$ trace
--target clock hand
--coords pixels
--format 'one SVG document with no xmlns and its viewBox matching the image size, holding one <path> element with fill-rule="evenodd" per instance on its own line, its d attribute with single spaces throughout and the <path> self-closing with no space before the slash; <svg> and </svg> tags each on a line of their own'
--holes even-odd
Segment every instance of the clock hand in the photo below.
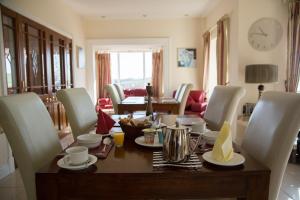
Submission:
<svg viewBox="0 0 300 200">
<path fill-rule="evenodd" d="M 261 27 L 258 27 L 262 35 L 267 36 L 269 35 L 265 33 Z"/>
</svg>

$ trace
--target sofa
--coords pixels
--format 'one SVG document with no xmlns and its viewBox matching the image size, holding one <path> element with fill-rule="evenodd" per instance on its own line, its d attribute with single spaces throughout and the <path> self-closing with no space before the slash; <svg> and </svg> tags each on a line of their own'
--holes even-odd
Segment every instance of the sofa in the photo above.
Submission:
<svg viewBox="0 0 300 200">
<path fill-rule="evenodd" d="M 100 109 L 111 109 L 113 108 L 111 99 L 109 98 L 99 98 L 97 102 L 96 110 L 98 111 Z M 134 96 L 147 96 L 147 94 L 146 89 L 137 88 L 135 89 L 124 89 L 124 91 L 125 97 Z"/>
<path fill-rule="evenodd" d="M 132 96 L 147 96 L 147 92 L 146 89 L 137 88 L 135 89 L 124 89 L 124 91 L 125 97 Z"/>
<path fill-rule="evenodd" d="M 203 118 L 204 114 L 206 110 L 207 104 L 206 99 L 206 95 L 205 91 L 201 90 L 191 90 L 188 97 L 185 109 L 185 114 L 188 115 L 197 115 Z M 176 90 L 173 93 L 173 97 L 175 96 Z"/>
</svg>

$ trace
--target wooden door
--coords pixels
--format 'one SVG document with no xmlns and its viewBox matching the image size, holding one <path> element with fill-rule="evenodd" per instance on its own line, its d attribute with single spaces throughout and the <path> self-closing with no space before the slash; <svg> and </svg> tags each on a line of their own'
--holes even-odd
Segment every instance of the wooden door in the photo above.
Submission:
<svg viewBox="0 0 300 200">
<path fill-rule="evenodd" d="M 8 94 L 14 94 L 19 93 L 21 89 L 20 84 L 20 71 L 18 65 L 18 59 L 17 55 L 18 55 L 17 47 L 16 34 L 17 36 L 16 24 L 16 20 L 13 16 L 2 13 L 2 22 L 3 32 L 4 50 L 4 54 L 6 73 L 6 81 Z M 6 14 L 10 14 L 12 13 L 8 13 Z"/>
<path fill-rule="evenodd" d="M 58 131 L 65 129 L 68 125 L 68 121 L 63 106 L 56 98 L 55 94 L 57 90 L 73 87 L 72 60 L 72 40 L 45 27 L 11 10 L 4 7 L 0 4 L 2 16 L 4 46 L 6 74 L 8 94 L 13 94 L 27 92 L 35 92 L 40 96 L 49 112 Z"/>
</svg>

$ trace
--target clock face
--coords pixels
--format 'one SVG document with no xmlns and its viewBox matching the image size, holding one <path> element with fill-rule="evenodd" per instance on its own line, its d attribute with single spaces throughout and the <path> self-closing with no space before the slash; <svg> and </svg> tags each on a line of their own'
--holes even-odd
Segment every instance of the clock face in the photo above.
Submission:
<svg viewBox="0 0 300 200">
<path fill-rule="evenodd" d="M 251 46 L 255 49 L 261 51 L 267 51 L 272 49 L 277 46 L 282 36 L 283 32 L 282 26 L 281 25 L 276 19 L 270 18 L 261 18 L 253 23 L 250 28 L 248 32 L 248 41 Z"/>
</svg>

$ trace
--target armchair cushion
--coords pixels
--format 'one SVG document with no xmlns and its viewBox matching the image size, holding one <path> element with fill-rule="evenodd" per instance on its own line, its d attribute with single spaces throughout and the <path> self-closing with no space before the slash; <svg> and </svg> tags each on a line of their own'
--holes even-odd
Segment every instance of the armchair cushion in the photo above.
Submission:
<svg viewBox="0 0 300 200">
<path fill-rule="evenodd" d="M 191 111 L 196 112 L 201 112 L 202 110 L 202 105 L 198 103 L 192 103 L 191 106 Z"/>
<path fill-rule="evenodd" d="M 187 101 L 185 109 L 188 110 L 190 110 L 192 105 L 196 103 L 196 102 L 189 94 Z"/>
</svg>

